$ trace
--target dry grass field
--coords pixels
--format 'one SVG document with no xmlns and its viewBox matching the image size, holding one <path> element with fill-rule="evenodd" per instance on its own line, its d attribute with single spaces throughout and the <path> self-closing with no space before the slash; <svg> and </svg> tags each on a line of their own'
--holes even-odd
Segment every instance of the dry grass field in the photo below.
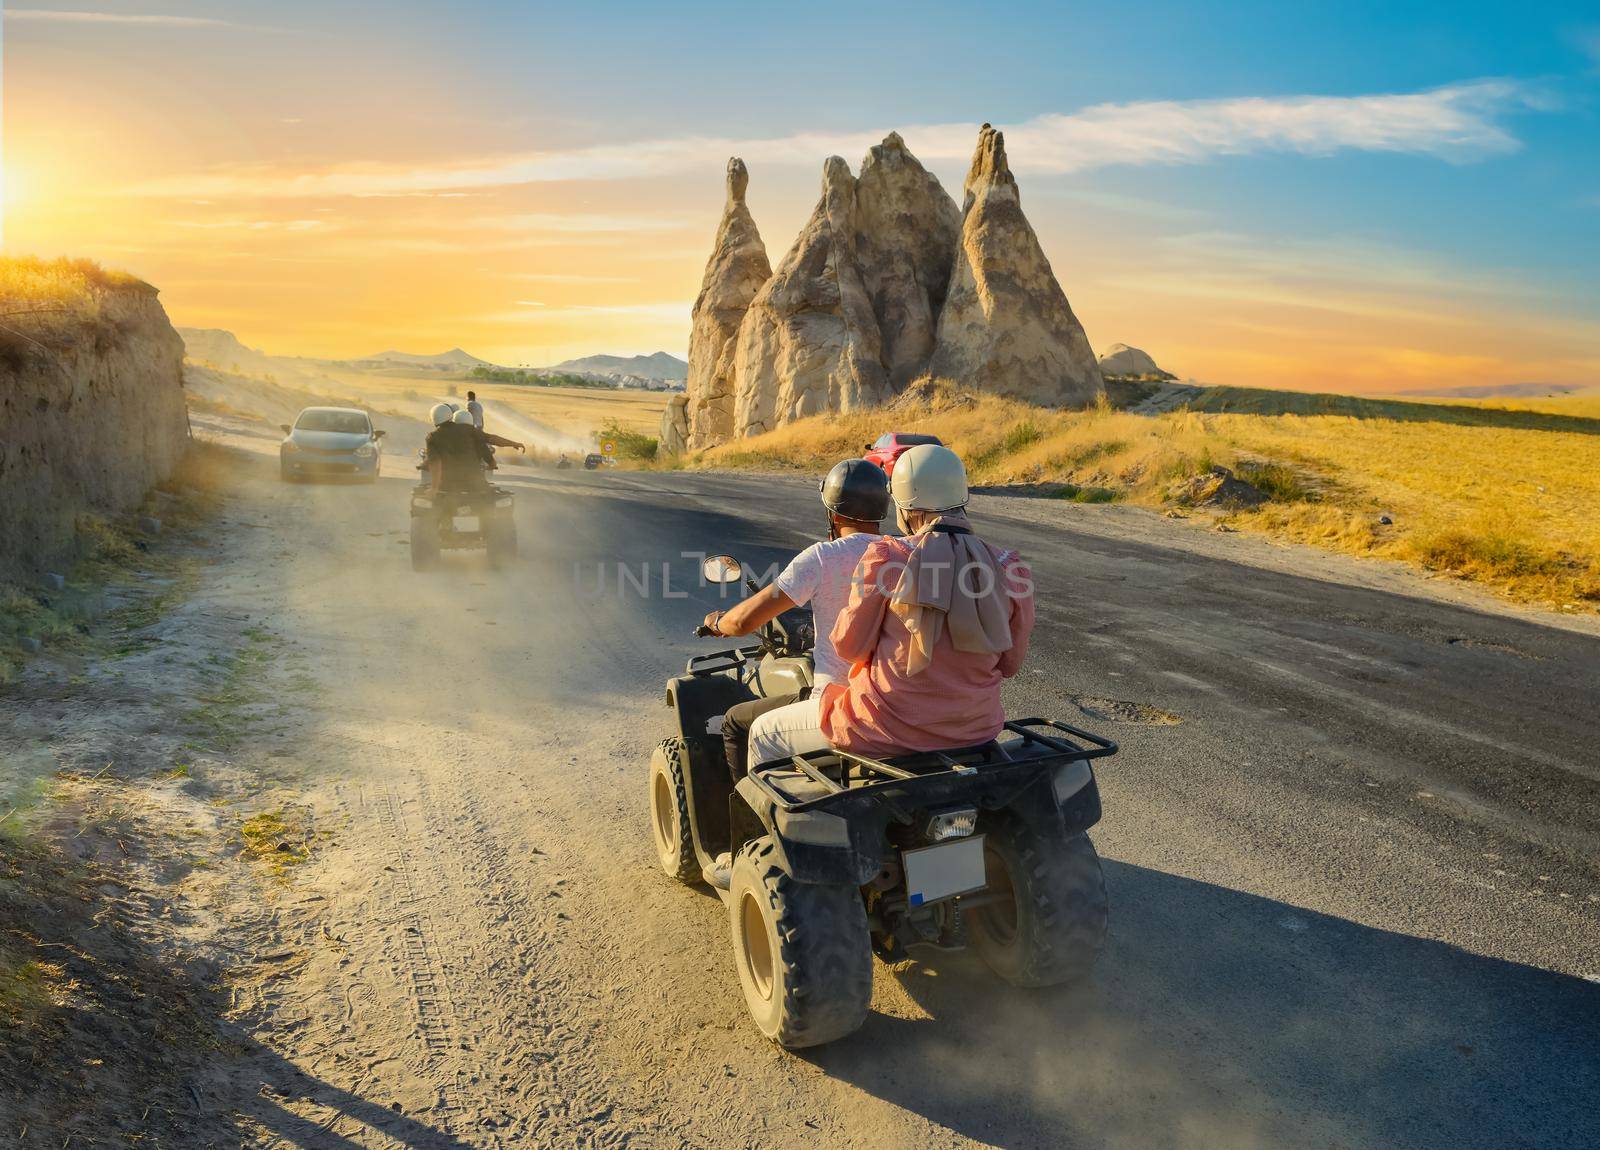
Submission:
<svg viewBox="0 0 1600 1150">
<path fill-rule="evenodd" d="M 972 399 L 940 384 L 918 402 L 888 410 L 805 420 L 764 436 L 711 450 L 686 461 L 688 466 L 822 469 L 888 429 L 936 433 L 965 457 L 976 484 L 1059 482 L 1063 498 L 1166 506 L 1172 485 L 1216 465 L 1232 467 L 1273 497 L 1262 509 L 1224 515 L 1227 525 L 1346 552 L 1411 560 L 1432 570 L 1482 582 L 1516 599 L 1570 611 L 1600 609 L 1600 420 L 1600 401 L 1575 397 L 1505 404 L 1508 426 L 1496 426 L 1495 409 L 1480 404 L 1483 420 L 1453 404 L 1419 416 L 1416 405 L 1372 403 L 1370 415 L 1208 413 L 1185 410 L 1150 416 L 1105 408 L 1065 413 L 987 397 Z M 1556 406 L 1552 419 L 1528 419 L 1528 413 Z"/>
<path fill-rule="evenodd" d="M 626 430 L 655 436 L 666 401 L 666 393 L 594 388 L 536 387 L 473 381 L 435 372 L 396 373 L 333 369 L 326 373 L 373 408 L 409 411 L 420 420 L 437 397 L 463 398 L 467 389 L 475 390 L 482 401 L 502 403 L 524 417 L 574 437 L 591 440 L 596 430 L 612 419 Z"/>
</svg>

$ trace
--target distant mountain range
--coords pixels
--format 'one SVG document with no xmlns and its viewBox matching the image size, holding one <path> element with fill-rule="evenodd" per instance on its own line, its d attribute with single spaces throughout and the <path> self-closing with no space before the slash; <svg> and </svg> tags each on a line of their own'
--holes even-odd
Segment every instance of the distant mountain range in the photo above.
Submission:
<svg viewBox="0 0 1600 1150">
<path fill-rule="evenodd" d="M 198 363 L 210 364 L 223 371 L 256 376 L 290 374 L 308 374 L 308 368 L 283 357 L 273 356 L 242 344 L 232 332 L 222 329 L 209 329 L 178 327 L 177 330 L 184 342 L 186 357 Z"/>
<path fill-rule="evenodd" d="M 1466 385 L 1447 388 L 1412 390 L 1395 394 L 1411 396 L 1437 398 L 1485 398 L 1508 397 L 1535 397 L 1576 394 L 1588 390 L 1581 386 L 1531 382 L 1509 384 L 1487 385 Z"/>
<path fill-rule="evenodd" d="M 397 350 L 388 350 L 354 361 L 359 363 L 386 362 L 411 366 L 446 367 L 459 367 L 466 369 L 478 366 L 494 366 L 487 361 L 474 356 L 458 347 L 442 353 L 430 355 L 401 352 Z"/>
<path fill-rule="evenodd" d="M 622 356 L 608 355 L 594 355 L 566 361 L 555 365 L 551 370 L 556 370 L 607 375 L 631 375 L 666 381 L 687 381 L 687 362 L 663 351 L 649 355 Z"/>
<path fill-rule="evenodd" d="M 319 375 L 329 366 L 359 366 L 376 370 L 410 368 L 443 372 L 467 372 L 474 368 L 497 366 L 458 347 L 438 354 L 419 354 L 390 349 L 368 356 L 335 361 L 271 355 L 243 344 L 232 332 L 226 330 L 182 327 L 177 328 L 185 343 L 187 357 L 197 363 L 210 364 L 224 371 L 254 376 L 277 375 Z M 663 351 L 646 356 L 593 355 L 566 361 L 546 370 L 620 378 L 630 376 L 670 383 L 687 381 L 687 362 Z"/>
</svg>

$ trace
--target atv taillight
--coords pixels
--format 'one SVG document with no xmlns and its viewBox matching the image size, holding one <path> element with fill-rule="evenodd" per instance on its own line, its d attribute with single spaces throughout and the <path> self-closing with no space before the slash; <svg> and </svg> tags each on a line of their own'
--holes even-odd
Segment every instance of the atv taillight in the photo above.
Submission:
<svg viewBox="0 0 1600 1150">
<path fill-rule="evenodd" d="M 971 836 L 976 828 L 977 812 L 975 808 L 961 808 L 933 813 L 926 824 L 924 836 L 930 843 Z"/>
</svg>

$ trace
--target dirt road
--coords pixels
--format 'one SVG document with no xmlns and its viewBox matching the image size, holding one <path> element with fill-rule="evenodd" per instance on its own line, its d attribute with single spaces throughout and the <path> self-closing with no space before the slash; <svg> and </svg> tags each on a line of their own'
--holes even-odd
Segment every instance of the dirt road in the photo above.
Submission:
<svg viewBox="0 0 1600 1150">
<path fill-rule="evenodd" d="M 266 626 L 316 684 L 284 724 L 251 734 L 234 758 L 292 767 L 325 838 L 269 907 L 238 908 L 238 946 L 254 956 L 293 955 L 281 973 L 239 982 L 235 1006 L 256 1047 L 245 1059 L 220 1060 L 196 1091 L 258 1144 L 301 1147 L 784 1146 L 1592 1146 L 1600 1142 L 1600 714 L 1600 639 L 1378 589 L 1247 565 L 1119 534 L 1115 520 L 991 499 L 975 506 L 996 537 L 1020 544 L 1040 575 L 1038 646 L 1008 705 L 1103 727 L 1125 748 L 1101 773 L 1107 818 L 1097 832 L 1112 897 L 1111 941 L 1092 986 L 1073 992 L 1015 992 L 961 957 L 877 970 L 873 1016 L 854 1039 L 799 1057 L 775 1051 L 746 1022 L 719 902 L 658 874 L 644 817 L 645 762 L 669 727 L 660 687 L 696 646 L 690 625 L 716 602 L 683 552 L 731 550 L 760 567 L 803 546 L 818 518 L 808 484 L 707 476 L 513 472 L 524 558 L 506 574 L 465 556 L 424 577 L 407 568 L 405 474 L 365 487 L 281 486 L 261 453 L 234 498 L 239 529 L 202 590 L 214 610 Z"/>
</svg>

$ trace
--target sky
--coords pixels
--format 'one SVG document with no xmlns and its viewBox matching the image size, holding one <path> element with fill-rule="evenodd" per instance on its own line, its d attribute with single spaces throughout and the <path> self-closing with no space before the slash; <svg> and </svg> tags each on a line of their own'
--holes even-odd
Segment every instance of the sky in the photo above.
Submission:
<svg viewBox="0 0 1600 1150">
<path fill-rule="evenodd" d="M 867 146 L 896 129 L 956 199 L 981 121 L 1003 128 L 1025 209 L 1093 346 L 1139 345 L 1178 376 L 1216 383 L 1369 393 L 1524 382 L 1600 386 L 1600 8 L 1590 4 L 1184 2 L 1180 3 L 626 3 L 158 0 L 34 0 L 3 11 L 3 252 L 90 257 L 153 282 L 175 324 L 226 328 L 271 353 L 353 358 L 390 348 L 429 353 L 457 346 L 498 363 L 543 365 L 586 353 L 687 352 L 689 317 L 720 215 L 726 157 L 740 154 L 751 168 L 749 203 L 776 265 L 815 205 L 824 158 L 837 152 L 856 168 Z"/>
</svg>

